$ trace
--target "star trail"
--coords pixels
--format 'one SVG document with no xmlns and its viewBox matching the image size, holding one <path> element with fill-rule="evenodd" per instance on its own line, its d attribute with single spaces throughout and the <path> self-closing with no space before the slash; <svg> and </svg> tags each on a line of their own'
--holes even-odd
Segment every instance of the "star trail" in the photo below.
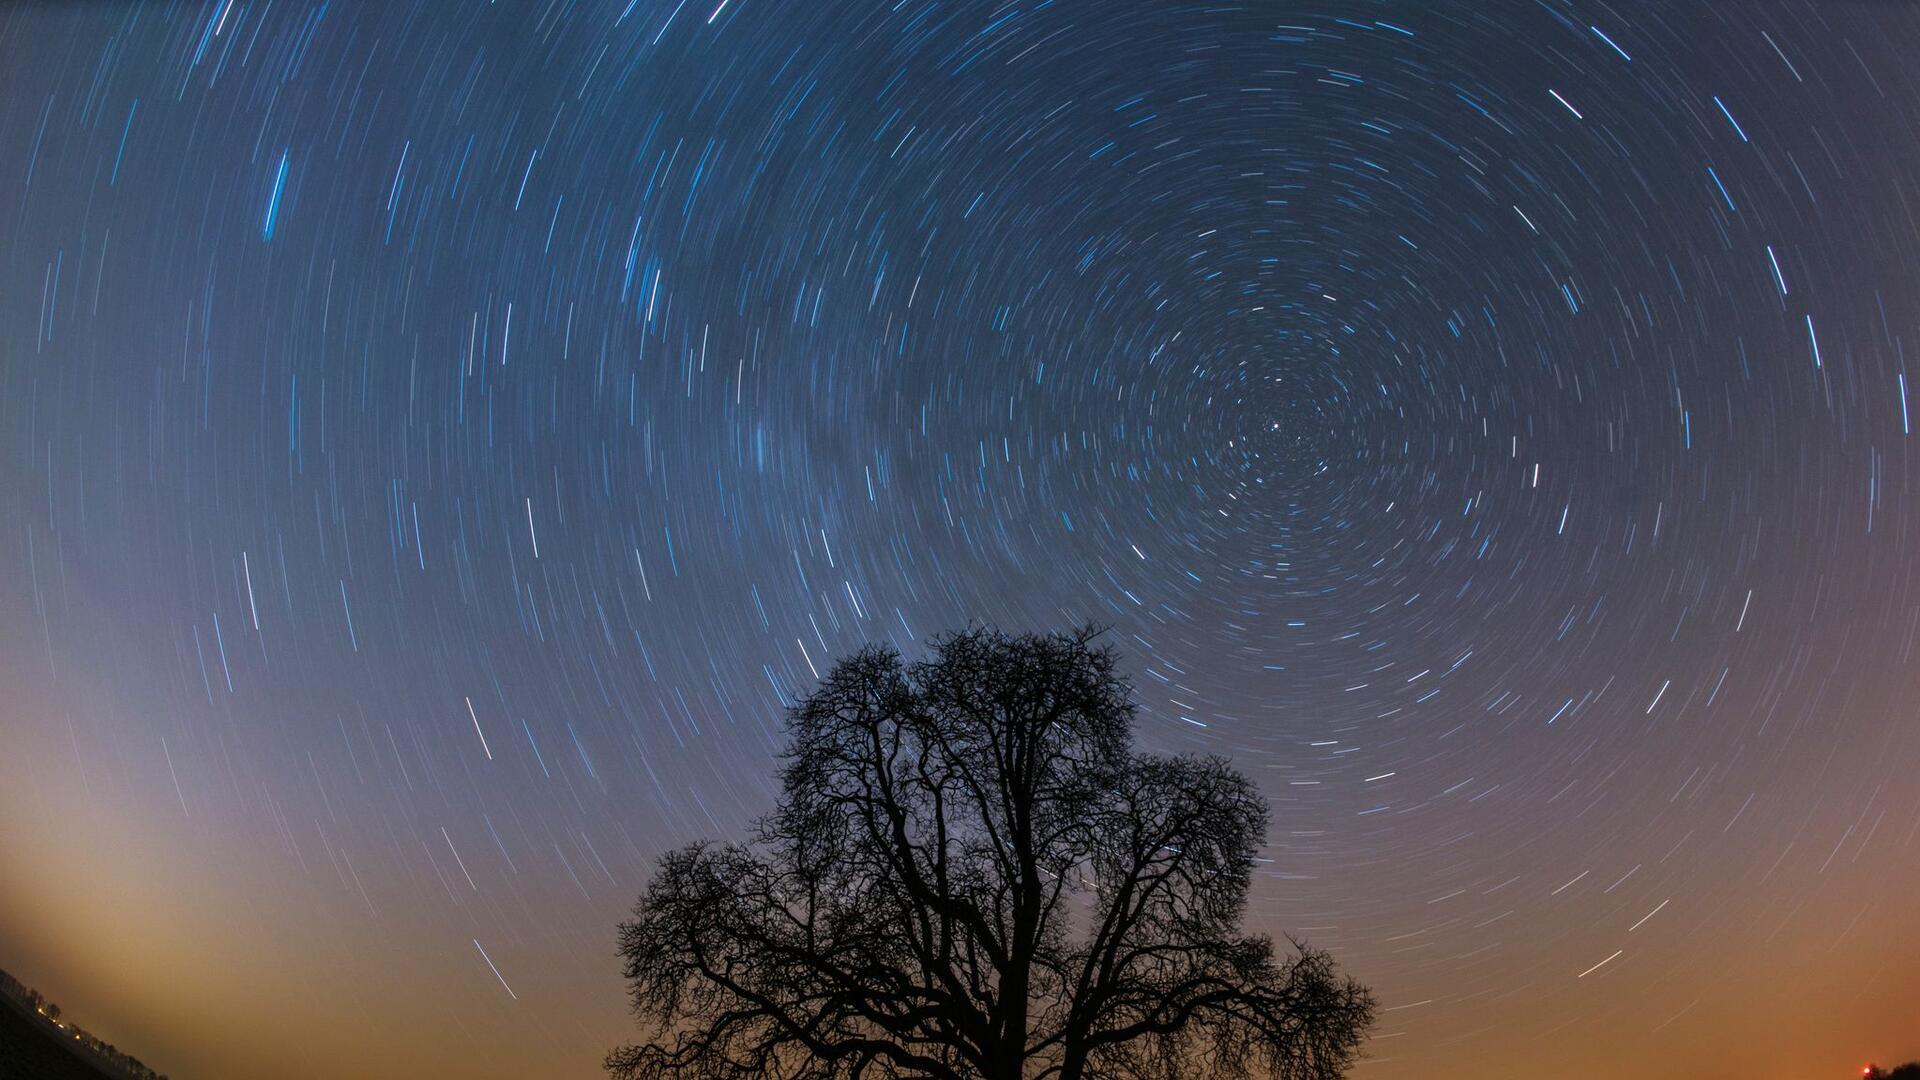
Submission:
<svg viewBox="0 0 1920 1080">
<path fill-rule="evenodd" d="M 872 640 L 914 655 L 945 629 L 1102 624 L 1136 690 L 1145 747 L 1231 755 L 1275 809 L 1248 921 L 1325 947 L 1382 999 L 1361 1077 L 1834 1075 L 1920 1053 L 1920 654 L 1920 543 L 1906 339 L 1920 347 L 1920 9 L 1899 2 L 891 0 L 549 0 L 489 3 L 18 4 L 0 16 L 0 964 L 154 1067 L 179 1077 L 587 1076 L 630 1031 L 612 933 L 664 849 L 735 834 L 771 805 L 784 709 L 837 658 Z"/>
</svg>

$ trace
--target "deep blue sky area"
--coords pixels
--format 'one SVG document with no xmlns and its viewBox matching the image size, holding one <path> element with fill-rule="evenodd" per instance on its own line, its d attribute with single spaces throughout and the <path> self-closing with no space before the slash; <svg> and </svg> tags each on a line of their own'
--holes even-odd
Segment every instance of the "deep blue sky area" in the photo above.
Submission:
<svg viewBox="0 0 1920 1080">
<path fill-rule="evenodd" d="M 874 640 L 915 656 L 942 629 L 1103 624 L 1137 693 L 1143 747 L 1230 755 L 1269 794 L 1275 815 L 1248 922 L 1328 948 L 1383 1001 L 1362 1077 L 1717 1075 L 1818 1077 L 1920 1053 L 1920 598 L 1913 358 L 1920 357 L 1920 10 L 1906 3 L 1292 0 L 1212 4 L 1091 0 L 566 0 L 460 3 L 13 4 L 0 11 L 0 963 L 124 1049 L 177 1077 L 587 1077 L 630 1029 L 612 933 L 664 849 L 730 835 L 770 806 L 784 708 L 838 657 Z"/>
</svg>

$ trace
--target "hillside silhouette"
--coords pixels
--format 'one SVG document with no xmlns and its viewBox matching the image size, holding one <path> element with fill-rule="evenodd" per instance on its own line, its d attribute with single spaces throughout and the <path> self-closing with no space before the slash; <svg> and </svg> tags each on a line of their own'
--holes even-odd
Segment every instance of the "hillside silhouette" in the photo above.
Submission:
<svg viewBox="0 0 1920 1080">
<path fill-rule="evenodd" d="M 168 1080 L 143 1064 L 75 1024 L 61 1020 L 61 1009 L 5 972 L 0 970 L 0 1078 L 27 1080 Z"/>
</svg>

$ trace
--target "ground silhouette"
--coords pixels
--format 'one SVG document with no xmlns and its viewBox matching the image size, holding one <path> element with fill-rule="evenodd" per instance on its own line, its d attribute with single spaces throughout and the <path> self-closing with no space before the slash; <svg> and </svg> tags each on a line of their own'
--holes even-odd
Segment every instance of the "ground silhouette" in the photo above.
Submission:
<svg viewBox="0 0 1920 1080">
<path fill-rule="evenodd" d="M 1294 941 L 1286 952 L 1239 927 L 1269 811 L 1250 781 L 1223 759 L 1139 753 L 1132 748 L 1133 698 L 1095 631 L 1017 636 L 979 628 L 934 641 L 929 657 L 913 664 L 877 645 L 840 661 L 789 714 L 779 802 L 747 844 L 698 843 L 666 855 L 618 939 L 645 1042 L 613 1051 L 605 1064 L 618 1080 L 849 1080 L 913 1076 L 942 1080 L 1045 1080 L 1274 1077 L 1322 1080 L 1344 1072 L 1373 1018 L 1373 998 L 1321 952 Z"/>
<path fill-rule="evenodd" d="M 143 1064 L 68 1021 L 62 1025 L 62 1009 L 5 972 L 0 970 L 0 1080 L 166 1080 Z"/>
</svg>

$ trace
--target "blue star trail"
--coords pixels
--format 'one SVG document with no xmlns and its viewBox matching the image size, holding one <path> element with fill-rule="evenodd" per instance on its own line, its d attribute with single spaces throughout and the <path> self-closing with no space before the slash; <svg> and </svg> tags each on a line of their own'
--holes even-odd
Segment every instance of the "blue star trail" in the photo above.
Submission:
<svg viewBox="0 0 1920 1080">
<path fill-rule="evenodd" d="M 1601 1076 L 1837 1071 L 1910 1055 L 1920 986 L 1920 793 L 1920 542 L 1906 340 L 1920 341 L 1920 86 L 1911 72 L 1920 11 L 1900 3 L 1313 0 L 1207 6 L 1130 0 L 587 0 L 481 3 L 15 4 L 0 20 L 0 964 L 160 1071 L 204 1077 L 587 1076 L 630 1032 L 612 934 L 662 850 L 734 835 L 771 806 L 784 709 L 839 657 L 872 640 L 914 655 L 944 629 L 1100 624 L 1136 690 L 1144 745 L 1233 757 L 1274 806 L 1249 924 L 1321 945 L 1382 998 L 1362 1077 Z"/>
</svg>

